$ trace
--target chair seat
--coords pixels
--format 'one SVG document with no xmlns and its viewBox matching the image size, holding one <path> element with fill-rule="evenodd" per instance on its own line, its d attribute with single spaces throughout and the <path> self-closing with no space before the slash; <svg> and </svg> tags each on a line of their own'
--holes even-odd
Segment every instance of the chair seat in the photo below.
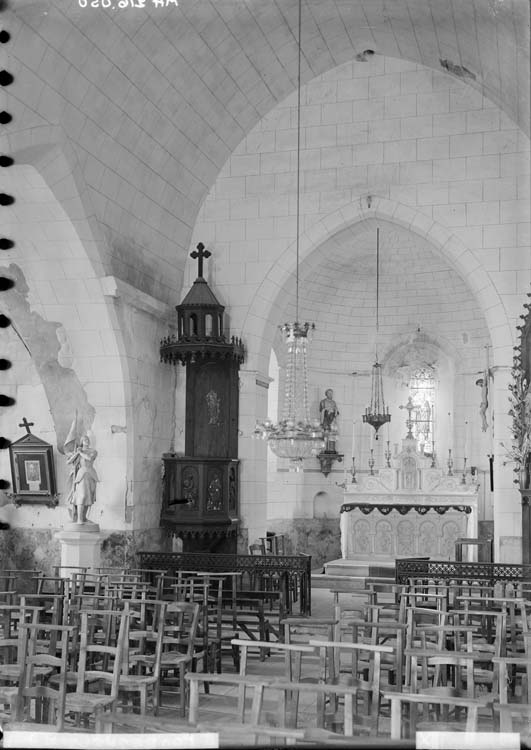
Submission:
<svg viewBox="0 0 531 750">
<path fill-rule="evenodd" d="M 187 654 L 180 653 L 176 652 L 163 652 L 161 656 L 161 667 L 165 668 L 177 666 L 184 665 L 192 661 L 192 657 Z"/>
<path fill-rule="evenodd" d="M 126 690 L 130 689 L 132 690 L 143 685 L 146 686 L 156 683 L 159 678 L 155 675 L 121 675 L 119 683 L 120 689 Z"/>
<path fill-rule="evenodd" d="M 117 699 L 113 696 L 94 693 L 81 693 L 76 692 L 66 694 L 65 707 L 65 711 L 82 712 L 93 712 L 96 708 L 112 704 Z"/>
<path fill-rule="evenodd" d="M 0 680 L 14 680 L 19 678 L 21 668 L 19 664 L 4 664 L 0 666 Z M 47 667 L 35 667 L 33 673 L 36 677 L 43 677 L 51 673 L 53 670 Z"/>
</svg>

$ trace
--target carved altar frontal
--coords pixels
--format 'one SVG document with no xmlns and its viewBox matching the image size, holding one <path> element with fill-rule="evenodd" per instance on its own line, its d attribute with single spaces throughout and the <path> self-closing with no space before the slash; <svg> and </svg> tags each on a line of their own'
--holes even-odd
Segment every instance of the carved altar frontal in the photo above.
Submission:
<svg viewBox="0 0 531 750">
<path fill-rule="evenodd" d="M 358 474 L 356 483 L 346 484 L 340 520 L 342 558 L 346 559 L 391 562 L 398 557 L 420 556 L 443 560 L 454 559 L 456 540 L 461 537 L 477 537 L 478 486 L 472 475 L 448 475 L 432 464 L 432 459 L 419 454 L 414 438 L 404 438 L 402 452 L 394 457 L 390 466 L 382 469 L 376 474 Z"/>
</svg>

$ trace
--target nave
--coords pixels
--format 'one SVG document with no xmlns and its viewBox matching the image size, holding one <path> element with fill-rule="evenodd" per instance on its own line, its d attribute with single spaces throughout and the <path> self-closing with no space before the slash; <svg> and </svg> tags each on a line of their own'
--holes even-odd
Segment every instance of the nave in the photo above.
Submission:
<svg viewBox="0 0 531 750">
<path fill-rule="evenodd" d="M 528 623 L 531 586 L 523 580 L 492 585 L 471 578 L 442 583 L 412 578 L 408 584 L 397 584 L 391 579 L 346 577 L 342 585 L 313 585 L 311 614 L 303 614 L 296 591 L 291 599 L 277 580 L 264 574 L 251 588 L 240 572 L 169 571 L 105 569 L 58 571 L 56 576 L 44 576 L 33 570 L 2 575 L 0 692 L 5 748 L 31 733 L 31 746 L 41 747 L 43 732 L 74 733 L 88 748 L 92 733 L 142 735 L 146 747 L 157 746 L 156 734 L 171 735 L 174 748 L 183 742 L 206 742 L 209 747 L 260 746 L 291 744 L 298 746 L 429 747 L 424 731 L 466 732 L 472 747 L 524 747 L 529 740 L 529 642 Z"/>
</svg>

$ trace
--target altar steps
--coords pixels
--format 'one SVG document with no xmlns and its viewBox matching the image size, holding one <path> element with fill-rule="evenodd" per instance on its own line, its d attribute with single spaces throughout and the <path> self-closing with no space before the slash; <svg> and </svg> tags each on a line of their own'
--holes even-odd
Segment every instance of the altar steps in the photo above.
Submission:
<svg viewBox="0 0 531 750">
<path fill-rule="evenodd" d="M 329 589 L 342 588 L 346 590 L 350 588 L 355 589 L 363 588 L 368 579 L 376 579 L 383 583 L 395 583 L 395 572 L 394 563 L 380 563 L 374 564 L 366 560 L 349 560 L 339 559 L 324 563 L 323 567 L 312 571 L 311 582 L 312 588 L 325 588 Z"/>
<path fill-rule="evenodd" d="M 342 578 L 346 576 L 350 577 L 365 578 L 376 578 L 395 579 L 395 561 L 360 559 L 338 559 L 324 563 L 324 574 L 336 576 Z"/>
</svg>

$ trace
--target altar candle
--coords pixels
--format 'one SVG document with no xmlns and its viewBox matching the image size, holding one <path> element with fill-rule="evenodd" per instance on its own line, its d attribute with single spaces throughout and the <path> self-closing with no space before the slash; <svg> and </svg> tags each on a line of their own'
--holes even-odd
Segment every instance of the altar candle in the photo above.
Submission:
<svg viewBox="0 0 531 750">
<path fill-rule="evenodd" d="M 451 423 L 451 412 L 448 412 L 448 450 L 452 450 L 452 442 Z"/>
<path fill-rule="evenodd" d="M 464 444 L 464 455 L 465 459 L 467 458 L 468 450 L 468 421 L 465 421 L 465 425 Z"/>
<path fill-rule="evenodd" d="M 373 447 L 373 443 L 374 435 L 372 427 L 370 429 L 370 448 L 372 451 Z"/>
<path fill-rule="evenodd" d="M 352 449 L 351 453 L 353 457 L 355 454 L 355 434 L 356 424 L 356 420 L 353 420 L 352 439 Z"/>
</svg>

